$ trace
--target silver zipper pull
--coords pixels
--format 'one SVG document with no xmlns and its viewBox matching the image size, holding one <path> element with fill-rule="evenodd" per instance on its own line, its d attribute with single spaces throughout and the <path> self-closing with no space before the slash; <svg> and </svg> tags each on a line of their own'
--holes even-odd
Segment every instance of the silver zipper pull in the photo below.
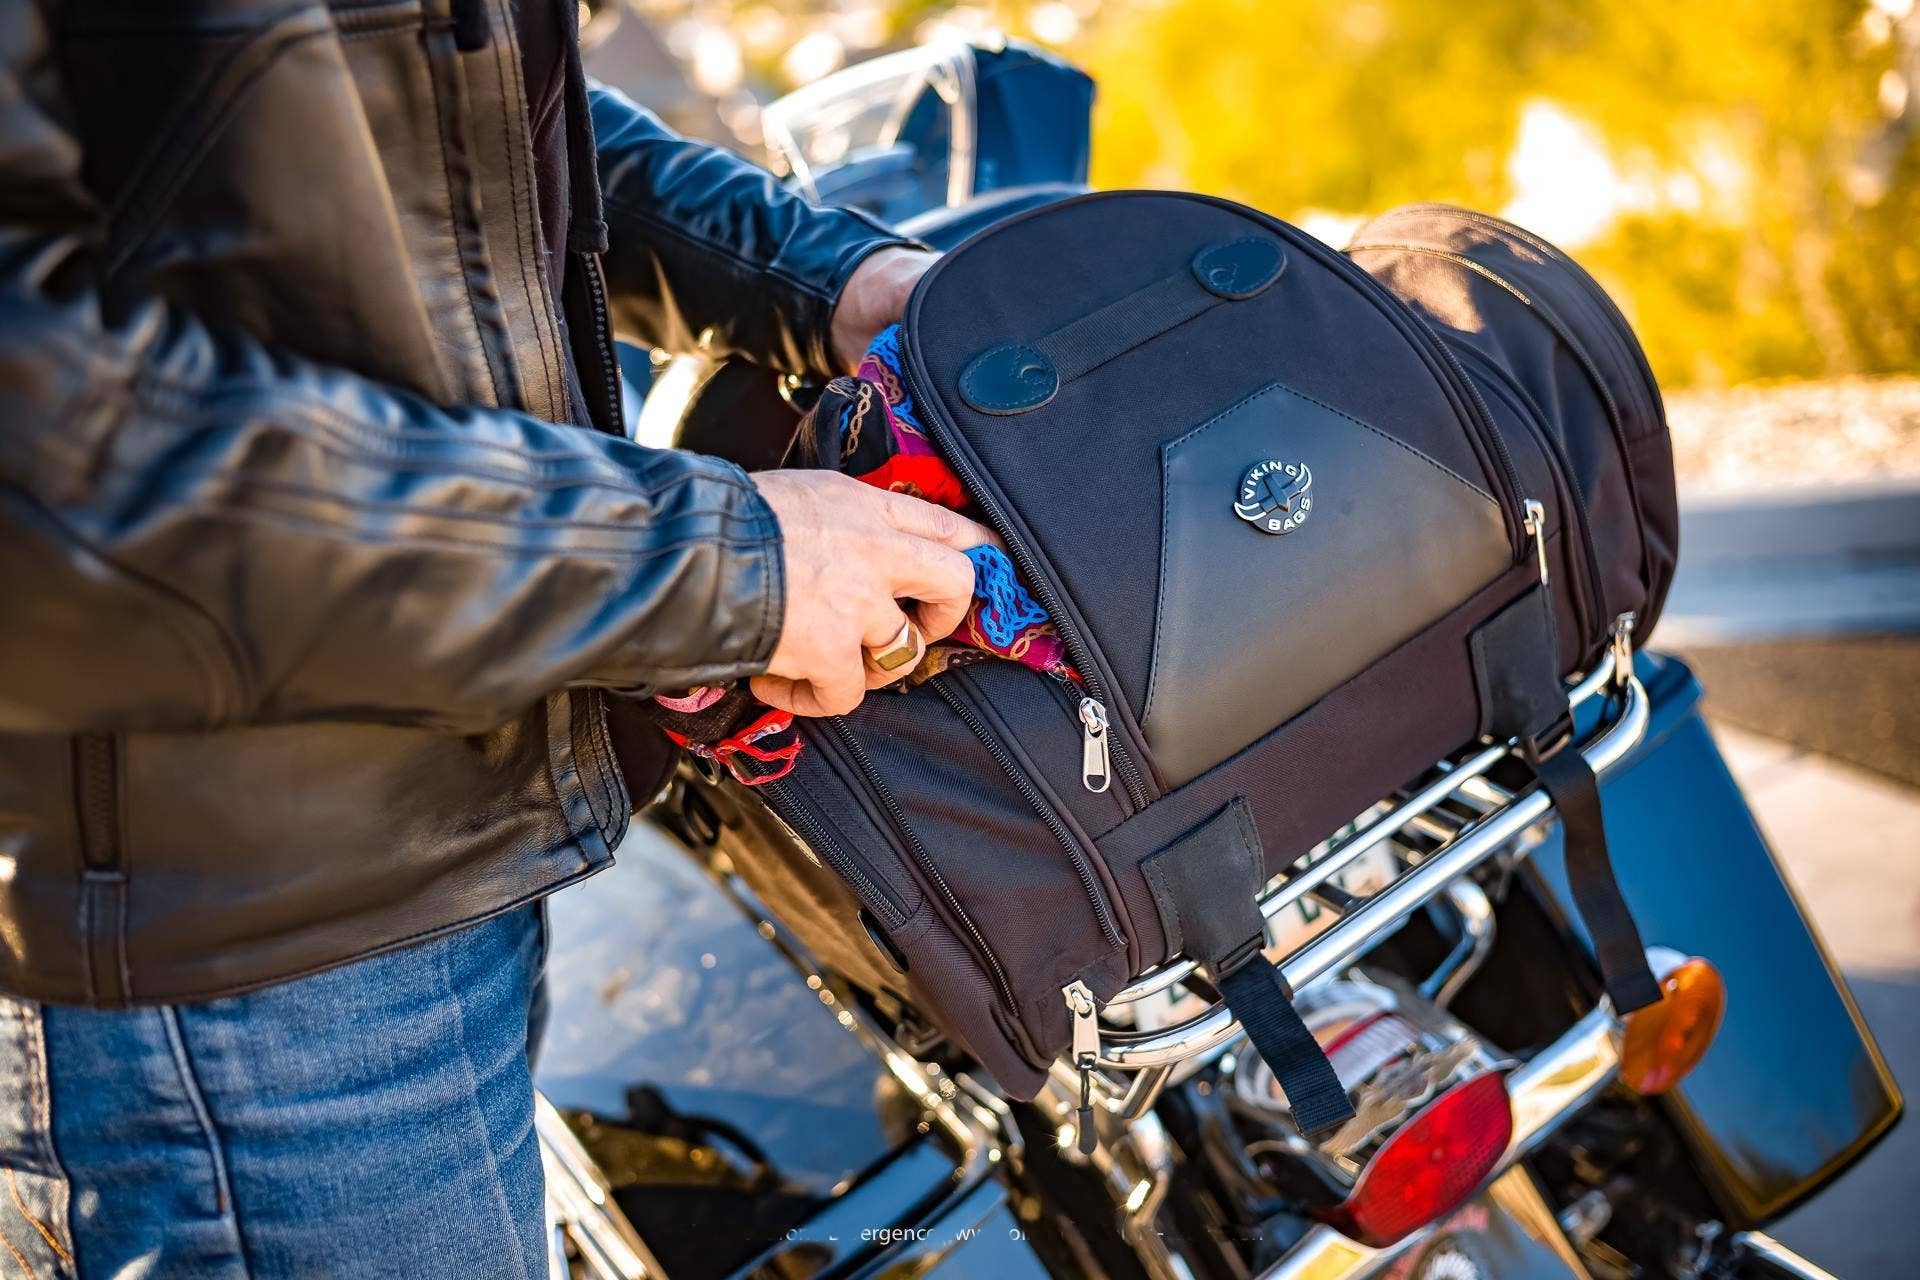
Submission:
<svg viewBox="0 0 1920 1280">
<path fill-rule="evenodd" d="M 1083 729 L 1083 783 L 1089 792 L 1104 793 L 1111 784 L 1110 759 L 1108 737 L 1109 724 L 1106 709 L 1101 702 L 1089 696 L 1081 699 L 1079 706 L 1079 716 Z"/>
<path fill-rule="evenodd" d="M 1613 679 L 1617 688 L 1625 690 L 1633 674 L 1633 649 L 1632 644 L 1633 630 L 1638 617 L 1636 612 L 1628 611 L 1616 616 L 1610 631 L 1610 645 L 1614 664 Z"/>
<path fill-rule="evenodd" d="M 1073 1063 L 1079 1073 L 1080 1095 L 1076 1116 L 1077 1148 L 1082 1155 L 1091 1155 L 1097 1144 L 1092 1103 L 1092 1073 L 1098 1065 L 1100 1048 L 1097 1007 L 1091 991 L 1083 981 L 1077 979 L 1061 989 L 1072 1018 L 1071 1054 Z"/>
<path fill-rule="evenodd" d="M 1529 498 L 1523 501 L 1525 530 L 1532 536 L 1537 554 L 1540 582 L 1546 585 L 1550 580 L 1546 541 L 1544 505 L 1537 500 Z"/>
</svg>

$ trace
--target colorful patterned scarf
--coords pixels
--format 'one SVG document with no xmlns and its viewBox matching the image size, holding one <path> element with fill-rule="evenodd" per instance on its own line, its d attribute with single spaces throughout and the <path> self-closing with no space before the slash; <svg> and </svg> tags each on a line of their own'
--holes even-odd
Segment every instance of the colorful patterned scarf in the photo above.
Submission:
<svg viewBox="0 0 1920 1280">
<path fill-rule="evenodd" d="M 906 493 L 966 514 L 974 514 L 970 497 L 923 427 L 901 375 L 900 326 L 883 330 L 867 351 L 854 378 L 836 378 L 800 427 L 800 453 L 813 465 L 836 467 L 875 487 Z M 1046 610 L 1030 594 L 1006 552 L 988 544 L 967 552 L 976 569 L 975 599 L 964 621 L 949 638 L 931 645 L 903 685 L 918 684 L 954 666 L 996 658 L 1011 659 L 1062 680 L 1080 682 Z M 773 781 L 790 771 L 801 747 L 790 713 L 768 709 L 738 690 L 696 689 L 683 696 L 654 698 L 653 715 L 670 737 L 695 754 L 720 762 L 747 786 Z"/>
</svg>

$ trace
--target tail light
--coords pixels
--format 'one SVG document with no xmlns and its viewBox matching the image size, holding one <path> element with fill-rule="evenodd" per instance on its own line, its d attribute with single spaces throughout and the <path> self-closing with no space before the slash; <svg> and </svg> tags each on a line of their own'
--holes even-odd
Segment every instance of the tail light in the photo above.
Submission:
<svg viewBox="0 0 1920 1280">
<path fill-rule="evenodd" d="M 1696 957 L 1687 959 L 1666 972 L 1662 980 L 1663 999 L 1626 1016 L 1619 1071 L 1622 1082 L 1642 1095 L 1656 1095 L 1673 1087 L 1697 1065 L 1715 1039 L 1725 1008 L 1725 989 L 1722 977 L 1708 961 Z"/>
<path fill-rule="evenodd" d="M 1512 1112 L 1503 1076 L 1489 1072 L 1459 1083 L 1439 1096 L 1394 1135 L 1373 1155 L 1345 1201 L 1329 1215 L 1331 1222 L 1349 1236 L 1375 1248 L 1390 1244 L 1461 1206 L 1500 1161 L 1512 1138 Z"/>
</svg>

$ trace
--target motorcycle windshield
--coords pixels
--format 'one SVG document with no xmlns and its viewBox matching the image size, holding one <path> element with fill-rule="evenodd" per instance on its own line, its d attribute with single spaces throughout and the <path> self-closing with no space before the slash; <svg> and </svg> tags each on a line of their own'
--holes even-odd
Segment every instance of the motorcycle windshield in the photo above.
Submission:
<svg viewBox="0 0 1920 1280">
<path fill-rule="evenodd" d="M 783 97 L 763 109 L 762 130 L 776 171 L 785 172 L 800 191 L 816 201 L 856 207 L 893 222 L 928 209 L 963 203 L 974 194 L 975 60 L 973 47 L 960 43 L 938 43 L 872 59 Z"/>
</svg>

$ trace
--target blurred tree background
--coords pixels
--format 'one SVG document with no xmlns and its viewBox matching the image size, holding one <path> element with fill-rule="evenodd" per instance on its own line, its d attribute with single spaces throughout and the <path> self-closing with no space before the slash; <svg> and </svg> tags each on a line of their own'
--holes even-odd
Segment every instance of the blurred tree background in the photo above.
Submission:
<svg viewBox="0 0 1920 1280">
<path fill-rule="evenodd" d="M 848 59 L 944 34 L 1003 30 L 1048 44 L 1089 70 L 1098 83 L 1093 176 L 1097 185 L 1178 187 L 1225 195 L 1291 219 L 1338 243 L 1366 215 L 1409 200 L 1447 200 L 1504 214 L 1573 250 L 1625 306 L 1665 384 L 1711 386 L 1750 380 L 1920 371 L 1920 15 L 1913 0 L 1727 0 L 1713 5 L 1637 0 L 1483 0 L 1467 7 L 1409 0 L 1057 0 L 953 6 L 917 0 L 837 0 L 804 6 L 639 0 L 699 86 L 721 102 L 720 116 L 751 145 L 750 103 L 832 71 Z"/>
</svg>

